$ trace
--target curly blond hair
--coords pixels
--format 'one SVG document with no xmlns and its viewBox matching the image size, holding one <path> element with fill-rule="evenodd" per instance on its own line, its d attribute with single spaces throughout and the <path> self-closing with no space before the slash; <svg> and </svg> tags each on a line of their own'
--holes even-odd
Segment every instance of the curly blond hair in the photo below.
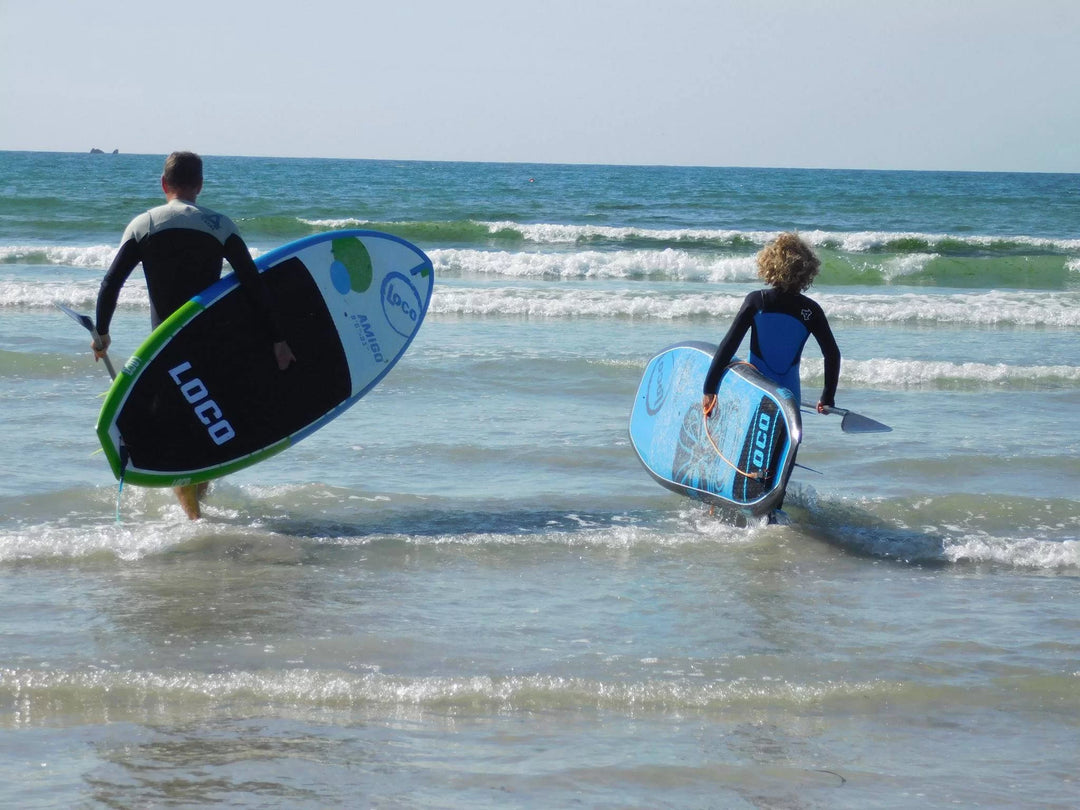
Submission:
<svg viewBox="0 0 1080 810">
<path fill-rule="evenodd" d="M 783 292 L 799 293 L 809 288 L 819 271 L 820 262 L 811 249 L 797 234 L 788 232 L 781 234 L 761 250 L 757 256 L 758 275 L 762 280 Z"/>
</svg>

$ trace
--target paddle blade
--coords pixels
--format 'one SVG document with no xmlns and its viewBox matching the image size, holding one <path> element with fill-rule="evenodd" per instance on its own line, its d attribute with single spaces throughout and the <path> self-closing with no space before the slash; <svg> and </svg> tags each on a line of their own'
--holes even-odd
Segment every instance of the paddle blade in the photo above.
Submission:
<svg viewBox="0 0 1080 810">
<path fill-rule="evenodd" d="M 86 329 L 92 333 L 95 333 L 95 326 L 91 318 L 88 316 L 77 312 L 60 303 L 56 303 L 55 306 Z"/>
<path fill-rule="evenodd" d="M 89 316 L 79 313 L 60 303 L 54 302 L 56 307 L 90 332 L 93 339 L 96 342 L 100 340 L 100 336 L 93 321 Z M 116 376 L 115 370 L 107 353 L 103 353 L 102 358 L 111 379 L 115 380 Z"/>
<path fill-rule="evenodd" d="M 868 433 L 891 432 L 892 428 L 882 423 L 846 409 L 834 407 L 825 407 L 824 414 L 837 414 L 842 416 L 841 428 L 843 432 L 854 433 Z M 800 402 L 802 408 L 808 413 L 817 412 L 814 404 L 807 402 Z"/>
<path fill-rule="evenodd" d="M 842 431 L 850 433 L 870 433 L 891 432 L 892 428 L 882 423 L 859 414 L 849 411 L 843 416 L 841 424 Z"/>
</svg>

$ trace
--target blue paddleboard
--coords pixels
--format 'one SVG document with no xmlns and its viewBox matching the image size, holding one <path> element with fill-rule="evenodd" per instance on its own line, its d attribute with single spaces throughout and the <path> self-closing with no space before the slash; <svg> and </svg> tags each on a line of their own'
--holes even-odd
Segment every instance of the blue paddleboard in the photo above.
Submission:
<svg viewBox="0 0 1080 810">
<path fill-rule="evenodd" d="M 414 245 L 391 235 L 371 231 L 353 230 L 318 234 L 275 249 L 256 261 L 297 362 L 284 372 L 277 368 L 266 327 L 258 318 L 232 273 L 186 303 L 159 326 L 130 358 L 110 388 L 97 422 L 97 432 L 115 476 L 143 486 L 177 486 L 216 478 L 274 455 L 326 424 L 371 390 L 402 357 L 418 330 L 428 309 L 434 283 L 432 261 Z"/>
<path fill-rule="evenodd" d="M 699 342 L 686 342 L 667 347 L 649 362 L 644 372 L 631 413 L 629 431 L 632 446 L 649 473 L 662 485 L 682 495 L 715 505 L 739 515 L 755 517 L 767 514 L 780 506 L 794 463 L 802 431 L 799 404 L 788 389 L 778 386 L 747 363 L 733 363 L 722 376 L 716 407 L 706 420 L 701 405 L 703 384 L 717 346 Z"/>
</svg>

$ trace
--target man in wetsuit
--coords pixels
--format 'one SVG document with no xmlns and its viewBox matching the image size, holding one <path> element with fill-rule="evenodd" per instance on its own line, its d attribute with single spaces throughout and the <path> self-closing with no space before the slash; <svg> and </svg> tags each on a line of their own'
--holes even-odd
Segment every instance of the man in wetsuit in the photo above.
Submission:
<svg viewBox="0 0 1080 810">
<path fill-rule="evenodd" d="M 167 202 L 138 216 L 127 226 L 118 252 L 101 283 L 96 308 L 96 328 L 100 338 L 91 345 L 96 360 L 104 356 L 111 342 L 108 332 L 122 286 L 137 265 L 142 262 L 150 300 L 152 327 L 156 327 L 182 305 L 220 278 L 224 260 L 228 260 L 250 301 L 268 327 L 268 350 L 273 352 L 279 369 L 284 371 L 295 359 L 276 318 L 272 304 L 247 247 L 233 222 L 227 217 L 194 203 L 203 186 L 202 159 L 192 152 L 173 152 L 166 161 L 160 182 Z M 176 487 L 174 491 L 189 518 L 198 519 L 201 513 L 199 499 L 208 486 L 203 483 Z"/>
<path fill-rule="evenodd" d="M 757 256 L 758 274 L 771 287 L 747 294 L 734 321 L 716 352 L 704 382 L 702 406 L 707 415 L 714 408 L 721 378 L 748 330 L 751 334 L 750 361 L 762 374 L 792 391 L 797 402 L 801 400 L 799 369 L 802 350 L 809 336 L 814 335 L 823 354 L 825 384 L 817 405 L 819 413 L 833 406 L 839 376 L 841 356 L 822 307 L 802 293 L 811 285 L 819 270 L 820 262 L 806 243 L 795 234 L 785 232 L 764 248 Z"/>
</svg>

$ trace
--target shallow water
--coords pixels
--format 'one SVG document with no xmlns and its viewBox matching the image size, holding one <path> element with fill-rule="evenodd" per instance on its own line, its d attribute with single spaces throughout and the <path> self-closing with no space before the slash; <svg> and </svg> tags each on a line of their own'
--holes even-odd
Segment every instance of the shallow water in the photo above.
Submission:
<svg viewBox="0 0 1080 810">
<path fill-rule="evenodd" d="M 160 158 L 1 154 L 0 165 L 17 168 L 0 192 L 0 804 L 22 807 L 773 807 L 1076 806 L 1075 743 L 1080 726 L 1080 432 L 1080 296 L 1075 178 L 1058 176 L 421 164 L 214 158 L 205 201 L 234 215 L 257 252 L 329 226 L 374 224 L 413 240 L 435 260 L 436 293 L 427 322 L 400 365 L 349 413 L 280 456 L 213 484 L 205 521 L 188 523 L 167 491 L 126 488 L 119 497 L 91 428 L 108 377 L 86 354 L 86 334 L 51 307 L 55 299 L 87 312 L 126 220 L 153 202 Z M 794 525 L 739 530 L 656 485 L 635 458 L 626 435 L 628 414 L 646 359 L 679 339 L 717 340 L 753 281 L 752 254 L 771 233 L 796 225 L 819 247 L 826 267 L 812 294 L 826 307 L 845 357 L 838 404 L 892 425 L 890 435 L 844 435 L 836 418 L 808 415 L 800 463 L 786 504 Z M 114 353 L 120 361 L 146 334 L 145 293 L 133 279 L 113 325 Z M 110 180 L 103 203 L 87 207 L 79 189 L 54 182 L 75 163 Z M 806 394 L 822 384 L 820 356 L 811 344 L 803 365 Z"/>
</svg>

